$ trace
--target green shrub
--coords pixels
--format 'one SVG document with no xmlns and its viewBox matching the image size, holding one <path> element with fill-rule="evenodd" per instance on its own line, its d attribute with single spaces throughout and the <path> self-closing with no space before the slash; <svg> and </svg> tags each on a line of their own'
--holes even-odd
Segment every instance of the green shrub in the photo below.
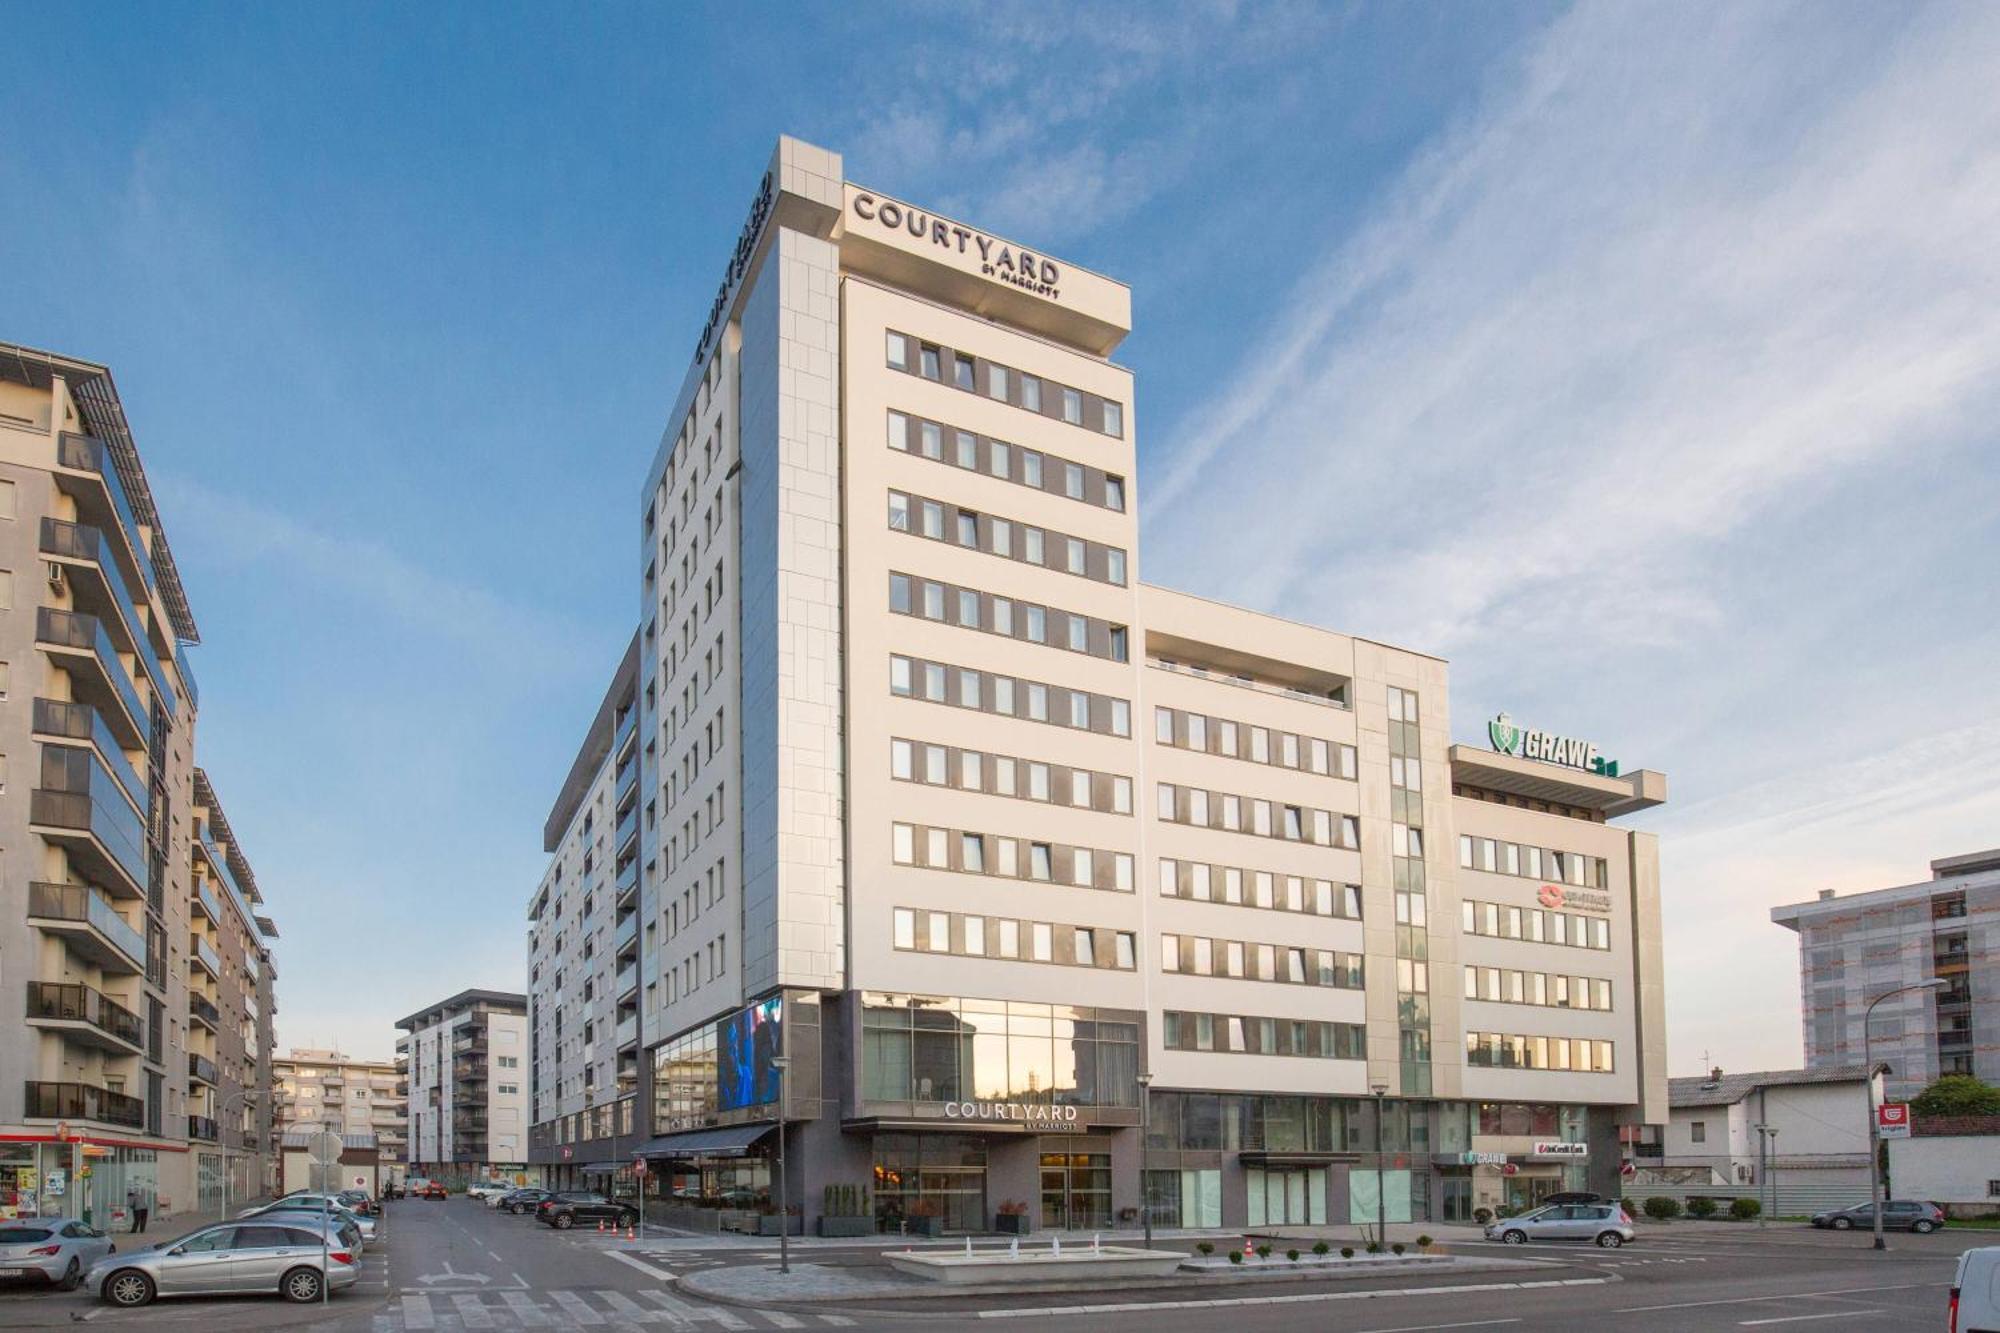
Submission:
<svg viewBox="0 0 2000 1333">
<path fill-rule="evenodd" d="M 1214 1246 L 1212 1242 L 1204 1240 L 1197 1243 L 1196 1248 L 1204 1257 L 1212 1255 L 1214 1251 Z"/>
<path fill-rule="evenodd" d="M 1474 1222 L 1482 1226 L 1493 1220 L 1495 1214 L 1491 1209 L 1481 1206 L 1473 1211 Z"/>
<path fill-rule="evenodd" d="M 1352 1259 L 1356 1253 L 1352 1246 L 1343 1246 L 1340 1252 L 1343 1259 Z"/>
<path fill-rule="evenodd" d="M 1733 1200 L 1730 1207 L 1730 1216 L 1736 1220 L 1748 1220 L 1757 1217 L 1761 1211 L 1761 1204 L 1756 1198 L 1740 1197 Z"/>
<path fill-rule="evenodd" d="M 1420 1234 L 1416 1243 L 1421 1250 L 1428 1251 L 1434 1243 L 1433 1238 L 1426 1234 Z"/>
<path fill-rule="evenodd" d="M 1228 1250 L 1228 1256 L 1231 1263 L 1240 1265 L 1243 1261 L 1243 1257 L 1241 1252 L 1234 1249 Z"/>
<path fill-rule="evenodd" d="M 1688 1216 L 1698 1219 L 1705 1219 L 1713 1217 L 1719 1209 L 1716 1200 L 1706 1197 L 1694 1197 L 1687 1200 L 1686 1211 Z"/>
<path fill-rule="evenodd" d="M 1267 1259 L 1272 1251 L 1272 1247 L 1268 1242 L 1260 1244 L 1255 1247 L 1255 1251 L 1260 1259 Z"/>
<path fill-rule="evenodd" d="M 1286 1256 L 1291 1262 L 1296 1263 L 1300 1258 L 1300 1251 L 1296 1248 L 1291 1248 L 1286 1251 Z"/>
<path fill-rule="evenodd" d="M 1316 1242 L 1312 1247 L 1312 1252 L 1317 1256 L 1324 1257 L 1329 1251 L 1330 1247 L 1327 1241 L 1321 1240 Z"/>
<path fill-rule="evenodd" d="M 1651 1196 L 1644 1201 L 1643 1210 L 1647 1216 L 1656 1220 L 1666 1220 L 1681 1216 L 1682 1207 L 1678 1199 L 1664 1196 Z"/>
<path fill-rule="evenodd" d="M 1382 1247 L 1379 1241 L 1372 1241 L 1367 1244 L 1366 1249 L 1367 1253 L 1372 1254 L 1378 1254 L 1382 1252 Z"/>
<path fill-rule="evenodd" d="M 1393 1254 L 1399 1257 L 1405 1253 L 1406 1247 L 1404 1243 L 1399 1241 L 1392 1244 L 1391 1249 Z"/>
</svg>

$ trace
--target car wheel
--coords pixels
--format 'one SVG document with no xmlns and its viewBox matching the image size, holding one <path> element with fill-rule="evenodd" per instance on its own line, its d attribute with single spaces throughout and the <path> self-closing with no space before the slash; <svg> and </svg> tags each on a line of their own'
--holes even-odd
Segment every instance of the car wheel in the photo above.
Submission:
<svg viewBox="0 0 2000 1333">
<path fill-rule="evenodd" d="M 525 1205 L 515 1204 L 510 1209 L 511 1213 L 516 1216 L 524 1216 L 527 1210 Z"/>
<path fill-rule="evenodd" d="M 1527 1243 L 1528 1238 L 1525 1232 L 1517 1229 L 1510 1229 L 1504 1233 L 1502 1239 L 1504 1243 L 1512 1245 L 1521 1245 Z"/>
<path fill-rule="evenodd" d="M 286 1299 L 295 1303 L 308 1303 L 320 1300 L 321 1294 L 322 1275 L 317 1269 L 300 1267 L 293 1269 L 285 1275 L 280 1284 L 280 1293 Z"/>
<path fill-rule="evenodd" d="M 74 1291 L 80 1283 L 82 1274 L 79 1258 L 72 1257 L 63 1275 L 57 1284 L 59 1290 L 66 1291 Z"/>
<path fill-rule="evenodd" d="M 1598 1246 L 1608 1249 L 1617 1249 L 1624 1243 L 1621 1235 L 1614 1231 L 1608 1231 L 1599 1235 L 1596 1240 Z"/>
<path fill-rule="evenodd" d="M 558 1229 L 571 1229 L 575 1223 L 572 1215 L 565 1213 L 556 1215 L 552 1220 L 552 1224 Z"/>
<path fill-rule="evenodd" d="M 1853 1224 L 1851 1219 L 1844 1217 L 1835 1217 L 1830 1224 L 1832 1229 L 1844 1231 L 1852 1229 Z"/>
<path fill-rule="evenodd" d="M 144 1272 L 128 1269 L 113 1274 L 103 1285 L 103 1297 L 114 1305 L 129 1308 L 135 1308 L 149 1304 L 155 1297 L 155 1284 Z"/>
<path fill-rule="evenodd" d="M 1919 1234 L 1927 1234 L 1936 1229 L 1935 1224 L 1927 1219 L 1915 1222 L 1912 1229 Z"/>
</svg>

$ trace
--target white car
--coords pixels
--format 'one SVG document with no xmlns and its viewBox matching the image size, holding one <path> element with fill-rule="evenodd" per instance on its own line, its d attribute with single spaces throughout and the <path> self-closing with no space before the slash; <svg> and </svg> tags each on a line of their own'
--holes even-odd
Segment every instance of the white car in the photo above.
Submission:
<svg viewBox="0 0 2000 1333">
<path fill-rule="evenodd" d="M 493 1201 L 517 1187 L 510 1182 L 495 1180 L 485 1180 L 471 1183 L 466 1190 L 467 1195 L 491 1206 Z"/>
<path fill-rule="evenodd" d="M 2000 1246 L 1971 1249 L 1961 1254 L 1950 1294 L 1949 1333 L 1995 1333 L 2000 1330 Z"/>
</svg>

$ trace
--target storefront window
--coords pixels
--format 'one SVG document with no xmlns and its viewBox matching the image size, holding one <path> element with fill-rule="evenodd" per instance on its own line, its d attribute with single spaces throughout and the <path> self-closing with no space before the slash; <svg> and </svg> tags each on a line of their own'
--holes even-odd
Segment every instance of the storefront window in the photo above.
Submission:
<svg viewBox="0 0 2000 1333">
<path fill-rule="evenodd" d="M 918 1218 L 938 1218 L 946 1231 L 986 1230 L 986 1144 L 975 1136 L 944 1134 L 878 1134 L 874 1141 L 874 1194 L 878 1229 L 892 1234 L 904 1231 L 906 1222 Z"/>
<path fill-rule="evenodd" d="M 1111 1221 L 1111 1159 L 1108 1153 L 1045 1154 L 1040 1159 L 1042 1226 L 1085 1230 L 1108 1227 Z"/>
<path fill-rule="evenodd" d="M 862 1088 L 866 1101 L 934 1103 L 964 1100 L 1007 1101 L 1091 1107 L 1137 1107 L 1139 1015 L 1059 1005 L 869 993 L 864 1000 Z"/>
</svg>

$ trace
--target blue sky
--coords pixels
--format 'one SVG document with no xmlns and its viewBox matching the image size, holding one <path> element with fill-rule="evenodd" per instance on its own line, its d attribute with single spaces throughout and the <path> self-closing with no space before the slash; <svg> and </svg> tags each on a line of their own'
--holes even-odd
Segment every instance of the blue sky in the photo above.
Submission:
<svg viewBox="0 0 2000 1333">
<path fill-rule="evenodd" d="M 1648 821 L 1665 837 L 1672 1067 L 1779 1065 L 1799 1058 L 1794 938 L 1767 922 L 1773 903 L 1919 877 L 1929 857 L 1997 844 L 2000 477 L 1993 440 L 2000 341 L 1999 15 L 1983 7 L 1135 6 L 13 6 L 1 152 L 0 337 L 106 361 L 117 375 L 204 632 L 199 747 L 282 926 L 280 1041 L 386 1053 L 393 1019 L 451 988 L 521 984 L 524 899 L 543 869 L 539 825 L 636 613 L 631 556 L 637 488 L 754 183 L 780 131 L 843 150 L 849 173 L 1132 283 L 1146 577 L 1450 656 L 1461 739 L 1499 708 L 1670 774 L 1675 804 Z"/>
</svg>

